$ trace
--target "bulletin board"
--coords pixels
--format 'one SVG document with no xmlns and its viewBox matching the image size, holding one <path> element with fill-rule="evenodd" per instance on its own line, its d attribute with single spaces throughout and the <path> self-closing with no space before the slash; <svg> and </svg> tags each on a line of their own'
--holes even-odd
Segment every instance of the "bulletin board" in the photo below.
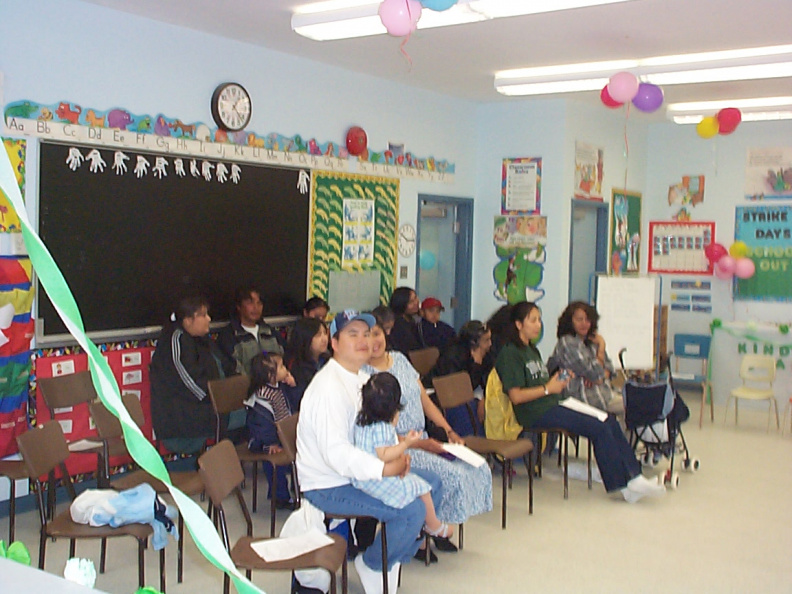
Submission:
<svg viewBox="0 0 792 594">
<path fill-rule="evenodd" d="M 735 240 L 744 242 L 748 247 L 747 257 L 751 258 L 755 265 L 755 274 L 747 279 L 735 279 L 734 288 L 734 299 L 739 300 L 754 300 L 788 302 L 792 301 L 792 206 L 770 205 L 736 207 Z"/>
<path fill-rule="evenodd" d="M 610 251 L 610 273 L 616 275 L 624 273 L 637 273 L 640 269 L 641 197 L 641 193 L 628 190 L 619 190 L 613 189 L 612 194 L 610 228 L 611 232 Z"/>
<path fill-rule="evenodd" d="M 712 242 L 715 235 L 715 222 L 679 222 L 663 221 L 649 223 L 649 247 L 648 271 L 681 274 L 713 274 L 713 266 L 705 256 L 704 249 Z"/>
<path fill-rule="evenodd" d="M 311 185 L 311 225 L 308 272 L 309 294 L 329 299 L 330 271 L 360 272 L 378 269 L 380 273 L 380 303 L 387 303 L 395 287 L 396 275 L 397 231 L 400 185 L 398 179 L 337 172 L 313 170 Z"/>
</svg>

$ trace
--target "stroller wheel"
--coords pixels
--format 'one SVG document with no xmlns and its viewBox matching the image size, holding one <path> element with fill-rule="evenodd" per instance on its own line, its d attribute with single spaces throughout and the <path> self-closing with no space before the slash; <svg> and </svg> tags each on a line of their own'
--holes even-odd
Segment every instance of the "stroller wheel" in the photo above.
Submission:
<svg viewBox="0 0 792 594">
<path fill-rule="evenodd" d="M 675 490 L 679 487 L 679 475 L 676 471 L 672 473 L 670 473 L 670 477 L 667 473 L 666 482 L 670 489 Z"/>
<path fill-rule="evenodd" d="M 683 465 L 684 469 L 689 472 L 694 473 L 698 471 L 700 467 L 700 460 L 696 458 L 692 458 L 684 460 Z"/>
</svg>

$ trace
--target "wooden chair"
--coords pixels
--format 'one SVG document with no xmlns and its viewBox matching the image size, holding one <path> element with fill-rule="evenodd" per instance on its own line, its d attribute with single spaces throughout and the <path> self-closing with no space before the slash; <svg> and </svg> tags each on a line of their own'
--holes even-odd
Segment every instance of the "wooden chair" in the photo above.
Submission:
<svg viewBox="0 0 792 594">
<path fill-rule="evenodd" d="M 54 421 L 56 409 L 71 407 L 89 403 L 98 399 L 91 377 L 90 370 L 71 374 L 47 378 L 39 378 L 38 383 L 42 396 L 49 411 L 50 419 Z M 121 456 L 127 453 L 125 444 L 119 437 L 108 439 L 105 444 L 100 440 L 88 440 L 68 443 L 70 453 L 82 455 L 88 454 L 97 456 L 97 484 L 99 488 L 109 488 L 108 456 Z M 86 442 L 96 441 L 96 445 L 86 447 Z"/>
<path fill-rule="evenodd" d="M 8 478 L 10 482 L 9 497 L 9 537 L 8 544 L 14 542 L 15 530 L 16 480 L 27 479 L 29 477 L 23 460 L 0 460 L 0 476 Z"/>
<path fill-rule="evenodd" d="M 335 575 L 340 567 L 342 571 L 342 592 L 346 594 L 348 581 L 346 557 L 346 540 L 338 535 L 330 534 L 333 544 L 291 559 L 275 562 L 268 562 L 261 558 L 250 546 L 254 543 L 265 539 L 257 539 L 253 537 L 252 520 L 240 488 L 244 480 L 244 474 L 236 451 L 231 441 L 223 440 L 205 453 L 198 460 L 199 470 L 207 492 L 215 508 L 223 542 L 237 568 L 245 569 L 247 578 L 251 578 L 252 570 L 289 570 L 293 572 L 298 569 L 323 568 L 331 573 L 330 593 L 337 592 Z M 231 548 L 223 502 L 231 493 L 235 493 L 246 522 L 247 535 L 240 538 Z M 224 594 L 229 594 L 230 579 L 227 573 L 224 577 Z"/>
<path fill-rule="evenodd" d="M 533 450 L 533 443 L 527 439 L 505 440 L 495 440 L 475 435 L 463 438 L 466 446 L 477 453 L 485 456 L 493 455 L 503 460 L 502 511 L 502 529 L 506 529 L 507 507 L 507 491 L 512 488 L 512 478 L 513 460 L 521 459 Z M 465 405 L 475 431 L 476 424 L 474 412 L 470 404 L 474 397 L 471 379 L 467 372 L 463 371 L 448 375 L 433 378 L 433 387 L 443 410 Z M 533 473 L 528 471 L 529 481 L 529 513 L 533 514 Z M 459 531 L 459 549 L 463 547 L 463 528 L 460 524 Z"/>
<path fill-rule="evenodd" d="M 706 406 L 706 401 L 708 394 L 710 399 L 710 411 L 711 421 L 714 422 L 714 405 L 711 386 L 707 379 L 707 368 L 711 339 L 710 335 L 688 334 L 674 334 L 674 366 L 673 381 L 675 387 L 692 387 L 701 389 L 701 401 L 699 427 L 703 426 L 703 417 Z M 682 359 L 695 360 L 700 363 L 700 372 L 691 374 L 679 374 L 679 364 Z"/>
<path fill-rule="evenodd" d="M 89 403 L 89 409 L 98 434 L 105 444 L 112 439 L 123 439 L 123 433 L 119 419 L 112 414 L 100 401 Z M 133 488 L 143 483 L 149 483 L 158 495 L 168 495 L 169 491 L 164 483 L 143 469 L 125 473 L 110 483 L 109 487 L 120 491 Z M 192 496 L 204 493 L 203 483 L 197 470 L 196 471 L 169 472 L 172 484 L 187 495 Z M 145 421 L 143 410 L 140 402 L 136 395 L 123 394 L 121 398 L 123 403 L 133 420 L 141 428 Z M 183 562 L 184 528 L 183 518 L 179 512 L 178 521 L 178 547 L 177 582 L 182 584 L 183 578 Z M 109 477 L 109 467 L 106 471 Z M 109 456 L 105 455 L 105 461 Z"/>
<path fill-rule="evenodd" d="M 222 439 L 222 428 L 223 418 L 233 412 L 244 408 L 244 402 L 248 397 L 249 379 L 248 375 L 237 375 L 226 378 L 208 381 L 209 394 L 216 418 L 216 429 L 215 438 L 217 443 Z M 275 454 L 251 452 L 246 443 L 236 446 L 237 455 L 241 464 L 253 463 L 252 511 L 257 512 L 258 467 L 260 462 L 270 462 L 274 467 L 291 465 L 294 460 L 285 450 Z M 275 537 L 277 480 L 277 469 L 273 468 L 271 489 L 270 530 L 270 537 Z"/>
<path fill-rule="evenodd" d="M 29 476 L 35 485 L 41 524 L 39 551 L 39 569 L 44 570 L 47 538 L 61 537 L 70 539 L 69 558 L 75 557 L 75 539 L 102 538 L 100 568 L 100 573 L 105 573 L 106 539 L 114 537 L 131 536 L 138 540 L 138 580 L 140 589 L 145 587 L 144 562 L 144 551 L 147 545 L 148 538 L 153 532 L 151 526 L 143 524 L 131 524 L 114 528 L 108 526 L 94 527 L 73 522 L 68 509 L 51 520 L 46 515 L 41 476 L 49 476 L 53 485 L 56 467 L 60 468 L 63 481 L 72 500 L 76 495 L 72 482 L 64 463 L 69 454 L 68 446 L 59 423 L 52 421 L 38 428 L 31 429 L 16 439 Z M 159 557 L 160 569 L 160 589 L 165 592 L 165 550 L 161 549 Z"/>
<path fill-rule="evenodd" d="M 440 353 L 438 347 L 430 347 L 422 349 L 409 351 L 408 355 L 411 363 L 418 372 L 420 377 L 423 377 L 428 374 L 435 365 L 439 357 Z"/>
</svg>

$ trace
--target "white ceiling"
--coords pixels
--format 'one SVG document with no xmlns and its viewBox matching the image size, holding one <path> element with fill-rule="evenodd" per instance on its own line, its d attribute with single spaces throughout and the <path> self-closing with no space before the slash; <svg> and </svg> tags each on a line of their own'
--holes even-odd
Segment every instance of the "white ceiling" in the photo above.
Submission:
<svg viewBox="0 0 792 594">
<path fill-rule="evenodd" d="M 645 57 L 792 43 L 792 0 L 635 0 L 630 2 L 418 31 L 412 35 L 404 48 L 413 62 L 411 67 L 399 51 L 401 40 L 386 35 L 318 43 L 291 32 L 291 8 L 314 0 L 83 0 L 91 3 L 265 47 L 277 51 L 457 97 L 481 102 L 519 100 L 502 96 L 494 90 L 493 75 L 498 70 L 532 66 Z M 665 102 L 743 98 L 792 95 L 792 78 L 735 82 L 665 86 Z M 599 102 L 598 92 L 577 93 L 579 100 Z"/>
</svg>

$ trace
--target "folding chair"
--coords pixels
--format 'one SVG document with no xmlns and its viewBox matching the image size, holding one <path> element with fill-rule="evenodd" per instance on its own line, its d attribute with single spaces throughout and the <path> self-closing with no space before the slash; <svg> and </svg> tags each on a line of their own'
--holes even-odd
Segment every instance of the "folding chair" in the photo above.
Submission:
<svg viewBox="0 0 792 594">
<path fill-rule="evenodd" d="M 225 415 L 244 408 L 244 401 L 248 398 L 249 379 L 248 375 L 237 375 L 226 378 L 208 381 L 209 394 L 216 418 L 216 431 L 215 436 L 216 442 L 220 442 L 222 435 L 222 420 Z M 274 454 L 251 452 L 246 443 L 236 446 L 236 451 L 241 464 L 253 463 L 253 478 L 252 511 L 257 512 L 258 468 L 259 462 L 270 462 L 274 467 L 291 465 L 294 460 L 284 451 Z M 277 468 L 273 468 L 271 490 L 272 494 L 271 499 L 270 520 L 271 518 L 270 536 L 275 537 L 277 478 Z"/>
<path fill-rule="evenodd" d="M 674 334 L 674 364 L 673 383 L 676 388 L 685 387 L 701 388 L 701 401 L 699 427 L 703 426 L 703 417 L 708 394 L 710 399 L 710 411 L 711 421 L 714 422 L 714 405 L 711 387 L 707 379 L 707 368 L 711 339 L 709 335 L 687 334 Z M 700 373 L 685 374 L 679 372 L 679 364 L 682 359 L 700 361 Z"/>
<path fill-rule="evenodd" d="M 465 445 L 474 451 L 484 456 L 493 455 L 503 460 L 502 511 L 502 529 L 506 529 L 507 499 L 507 491 L 512 488 L 512 472 L 514 459 L 521 459 L 533 450 L 533 443 L 528 439 L 504 440 L 493 440 L 475 435 L 464 438 Z M 470 404 L 474 397 L 471 379 L 467 372 L 463 371 L 452 374 L 433 378 L 433 385 L 443 411 L 459 406 L 465 405 L 475 431 L 474 412 Z M 529 470 L 529 514 L 533 514 L 533 473 Z M 463 544 L 463 525 L 459 525 L 459 549 Z"/>
<path fill-rule="evenodd" d="M 438 347 L 429 347 L 422 349 L 409 351 L 408 355 L 411 363 L 418 372 L 420 377 L 422 378 L 432 370 L 438 360 L 440 353 Z"/>
<path fill-rule="evenodd" d="M 200 474 L 215 509 L 223 542 L 237 568 L 245 569 L 247 578 L 251 578 L 252 570 L 290 570 L 294 584 L 294 571 L 298 569 L 321 568 L 331 573 L 330 592 L 336 593 L 336 573 L 340 567 L 342 571 L 342 592 L 347 593 L 348 579 L 346 557 L 346 540 L 338 535 L 330 534 L 333 543 L 317 550 L 286 560 L 268 563 L 253 550 L 251 545 L 264 539 L 253 538 L 252 520 L 240 488 L 244 480 L 244 474 L 234 446 L 229 440 L 223 440 L 201 456 L 198 461 Z M 231 493 L 235 494 L 245 519 L 247 530 L 246 536 L 242 537 L 231 548 L 223 502 Z M 228 594 L 230 586 L 230 579 L 227 573 L 224 577 L 224 594 Z"/>
<path fill-rule="evenodd" d="M 47 538 L 61 537 L 70 539 L 69 558 L 75 557 L 75 539 L 102 538 L 101 548 L 100 573 L 105 573 L 106 539 L 114 537 L 131 536 L 138 540 L 138 580 L 140 589 L 145 587 L 144 562 L 144 551 L 147 545 L 148 538 L 153 532 L 151 526 L 143 524 L 131 524 L 114 528 L 107 526 L 94 527 L 74 522 L 68 509 L 50 521 L 47 516 L 43 494 L 43 485 L 40 477 L 46 475 L 50 477 L 50 485 L 54 484 L 56 466 L 60 468 L 63 481 L 72 500 L 76 497 L 74 487 L 64 463 L 69 454 L 68 446 L 59 423 L 52 421 L 38 428 L 31 429 L 17 438 L 19 449 L 31 480 L 35 485 L 41 524 L 39 551 L 39 569 L 44 570 Z M 160 575 L 160 589 L 165 592 L 165 549 L 159 553 Z"/>
</svg>

